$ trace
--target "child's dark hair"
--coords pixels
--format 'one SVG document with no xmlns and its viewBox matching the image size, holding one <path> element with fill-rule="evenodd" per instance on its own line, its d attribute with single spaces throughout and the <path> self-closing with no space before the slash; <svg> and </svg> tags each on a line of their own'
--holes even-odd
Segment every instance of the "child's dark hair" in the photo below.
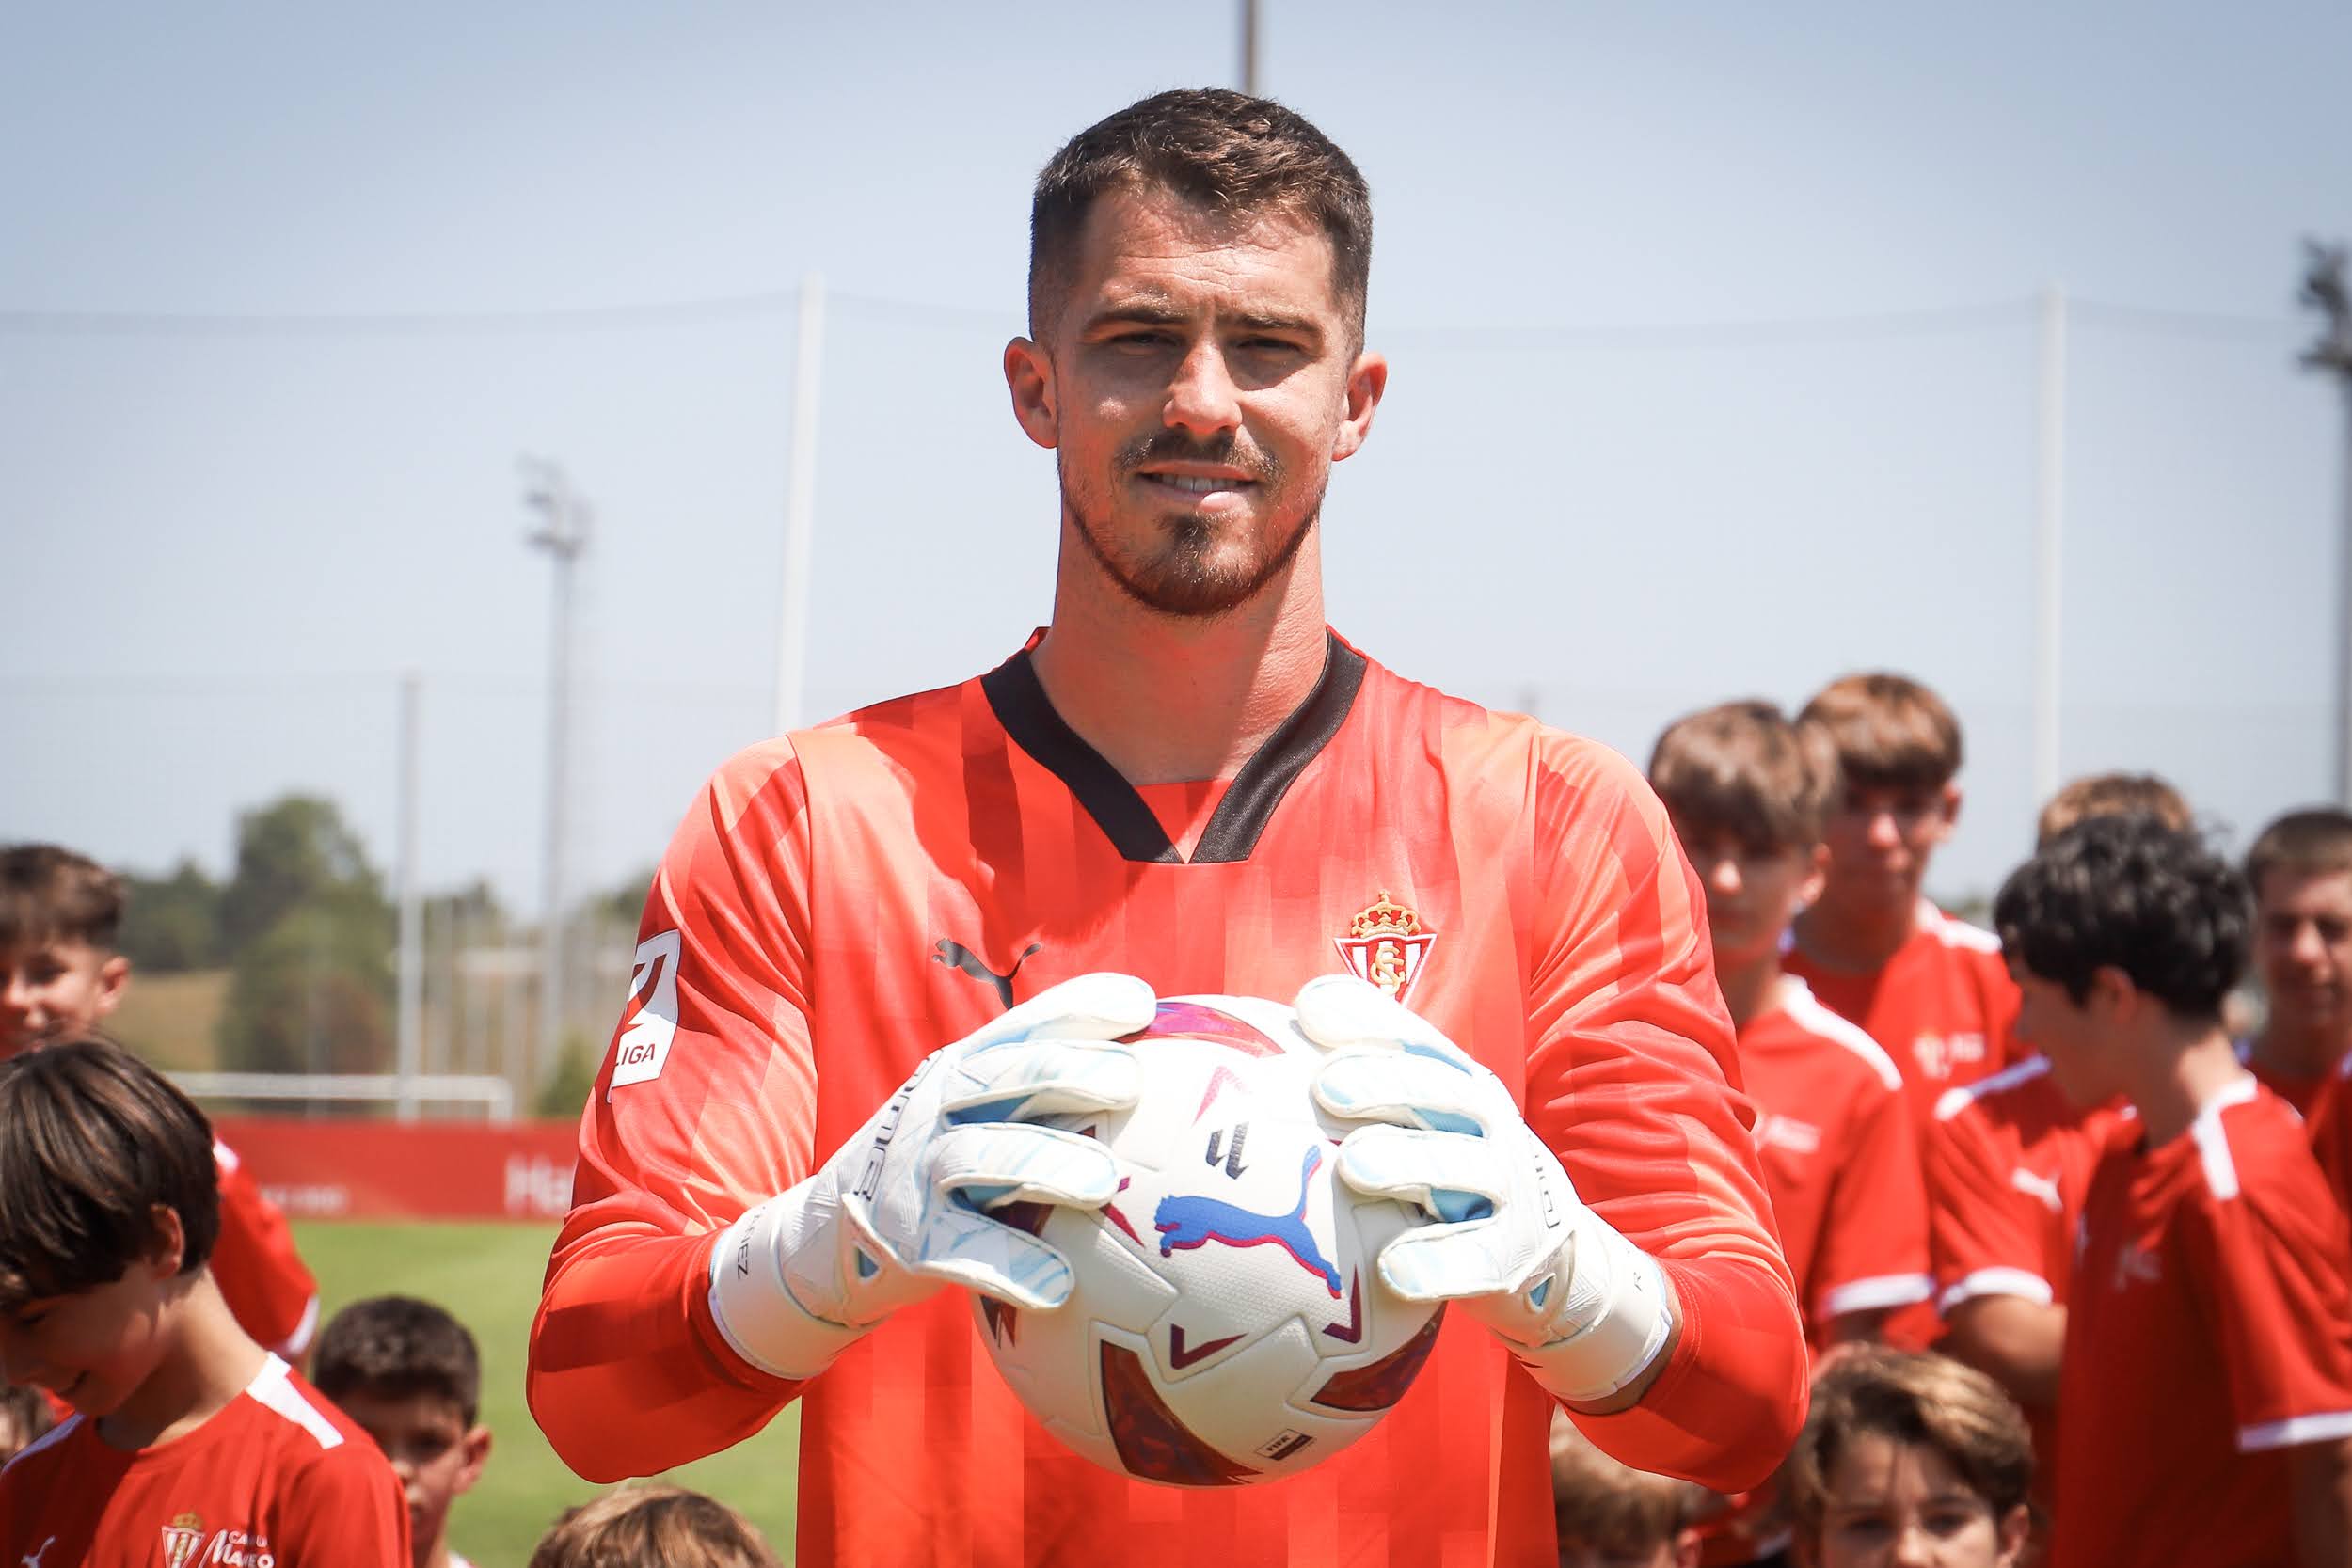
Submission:
<svg viewBox="0 0 2352 1568">
<path fill-rule="evenodd" d="M 1660 736 L 1649 763 L 1649 781 L 1669 810 L 1678 833 L 1728 833 L 1752 854 L 1811 848 L 1821 840 L 1824 821 L 1839 792 L 1838 763 L 1826 731 L 1818 725 L 1797 725 L 1768 701 L 1747 700 L 1724 704 L 1680 718 Z"/>
<path fill-rule="evenodd" d="M 481 1379 L 478 1347 L 472 1334 L 443 1307 L 419 1298 L 387 1294 L 356 1302 L 340 1310 L 323 1329 L 313 1354 L 311 1382 L 328 1399 L 340 1401 L 347 1394 L 363 1391 L 394 1400 L 422 1394 L 444 1400 L 460 1410 L 465 1426 L 471 1427 L 477 1419 Z"/>
<path fill-rule="evenodd" d="M 1780 1473 L 1785 1505 L 1801 1539 L 1819 1541 L 1831 1477 L 1846 1446 L 1860 1435 L 1874 1433 L 1899 1444 L 1931 1449 L 1941 1454 L 1964 1485 L 1987 1503 L 1998 1521 L 2028 1502 L 2035 1464 L 2030 1433 L 2021 1409 L 1986 1374 L 1943 1356 L 1872 1345 L 1844 1349 L 1825 1364 L 1813 1385 L 1809 1416 Z"/>
<path fill-rule="evenodd" d="M 1879 672 L 1846 675 L 1818 692 L 1799 714 L 1799 722 L 1820 725 L 1831 738 L 1848 792 L 1883 789 L 1901 791 L 1942 789 L 1957 775 L 1963 758 L 1962 730 L 1949 706 L 1927 686 L 1899 674 Z"/>
<path fill-rule="evenodd" d="M 2193 834 L 2174 831 L 2149 815 L 2087 817 L 2057 837 L 2008 878 L 1995 901 L 1993 917 L 2006 955 L 2033 975 L 2061 985 L 2077 1005 L 2087 997 L 2095 971 L 2112 966 L 2178 1016 L 2214 1017 L 2245 968 L 2251 940 L 2252 908 L 2244 878 Z"/>
<path fill-rule="evenodd" d="M 20 844 L 0 847 L 0 951 L 10 951 L 59 942 L 80 942 L 112 954 L 116 947 L 126 900 L 121 878 L 85 856 L 51 844 Z"/>
<path fill-rule="evenodd" d="M 539 1542 L 529 1561 L 529 1568 L 778 1568 L 778 1559 L 757 1531 L 735 1511 L 706 1496 L 669 1484 L 622 1487 L 565 1513 Z"/>
<path fill-rule="evenodd" d="M 85 1036 L 0 1062 L 0 1309 L 48 1296 L 76 1294 L 115 1281 L 161 1243 L 155 1210 L 175 1212 L 182 1230 L 181 1272 L 192 1273 L 208 1262 L 218 1229 L 218 1179 L 211 1126 L 201 1112 L 167 1079 L 117 1044 Z"/>
</svg>

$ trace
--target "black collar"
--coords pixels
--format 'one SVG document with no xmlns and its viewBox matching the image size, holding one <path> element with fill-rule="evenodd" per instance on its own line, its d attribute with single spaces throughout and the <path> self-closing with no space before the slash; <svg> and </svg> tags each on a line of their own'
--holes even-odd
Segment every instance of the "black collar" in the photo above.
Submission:
<svg viewBox="0 0 2352 1568">
<path fill-rule="evenodd" d="M 1060 779 L 1124 858 L 1132 862 L 1185 863 L 1138 791 L 1055 711 L 1034 672 L 1030 652 L 1025 648 L 980 680 L 984 693 L 1004 730 L 1024 752 Z M 1365 674 L 1365 658 L 1327 631 L 1327 659 L 1313 689 L 1240 769 L 1197 844 L 1190 864 L 1246 861 L 1292 783 L 1335 736 L 1350 711 Z"/>
</svg>

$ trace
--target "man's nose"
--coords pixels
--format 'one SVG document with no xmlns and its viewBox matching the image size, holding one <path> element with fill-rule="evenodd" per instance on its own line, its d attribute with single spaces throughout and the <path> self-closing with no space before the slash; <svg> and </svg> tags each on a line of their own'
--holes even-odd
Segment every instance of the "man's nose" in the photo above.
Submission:
<svg viewBox="0 0 2352 1568">
<path fill-rule="evenodd" d="M 1902 838 L 1901 828 L 1892 808 L 1880 808 L 1870 812 L 1867 819 L 1867 838 L 1873 846 L 1884 848 L 1899 847 Z"/>
<path fill-rule="evenodd" d="M 1219 344 L 1213 337 L 1205 337 L 1189 347 L 1168 388 L 1163 421 L 1171 428 L 1183 429 L 1198 436 L 1209 436 L 1239 428 L 1238 391 Z"/>
<path fill-rule="evenodd" d="M 1708 869 L 1706 884 L 1708 890 L 1725 896 L 1736 896 L 1741 890 L 1743 881 L 1738 861 L 1732 856 L 1717 856 Z"/>
<path fill-rule="evenodd" d="M 1890 1560 L 1895 1568 L 1934 1568 L 1936 1558 L 1935 1543 L 1925 1529 L 1915 1524 L 1906 1527 L 1899 1533 Z"/>
<path fill-rule="evenodd" d="M 2296 925 L 2289 952 L 2296 962 L 2310 966 L 2316 966 L 2326 961 L 2327 950 L 2316 921 L 2303 920 Z"/>
</svg>

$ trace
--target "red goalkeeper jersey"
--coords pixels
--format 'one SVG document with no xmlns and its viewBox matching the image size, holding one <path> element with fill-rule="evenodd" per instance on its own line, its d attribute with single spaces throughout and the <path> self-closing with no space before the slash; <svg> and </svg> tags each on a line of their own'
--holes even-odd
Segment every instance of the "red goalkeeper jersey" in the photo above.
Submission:
<svg viewBox="0 0 2352 1568">
<path fill-rule="evenodd" d="M 812 1565 L 1287 1564 L 1551 1563 L 1548 1401 L 1490 1336 L 1451 1314 L 1428 1367 L 1379 1428 L 1323 1465 L 1277 1484 L 1198 1491 L 1126 1481 L 1074 1456 L 1029 1418 L 990 1365 L 958 1291 L 898 1313 L 805 1385 L 766 1378 L 725 1347 L 707 1305 L 710 1236 L 754 1203 L 807 1177 L 930 1053 L 1053 983 L 1098 969 L 1137 973 L 1161 992 L 1290 996 L 1313 974 L 1354 969 L 1427 1016 L 1510 1085 L 1588 1202 L 1664 1262 L 1685 1313 L 1675 1354 L 1639 1407 L 1581 1424 L 1623 1460 L 1738 1491 L 1778 1462 L 1803 1412 L 1804 1359 L 1790 1280 L 1774 1238 L 1724 1006 L 1711 976 L 1700 891 L 1640 774 L 1605 749 L 1406 683 L 1334 637 L 1314 691 L 1227 784 L 1134 788 L 1060 721 L 1023 652 L 981 679 L 882 705 L 740 754 L 715 775 L 667 850 L 643 921 L 632 994 L 582 1119 L 575 1206 L 557 1241 L 532 1343 L 530 1398 L 539 1422 L 572 1466 L 595 1480 L 654 1472 L 736 1443 L 802 1396 L 799 1560 Z"/>
<path fill-rule="evenodd" d="M 370 1439 L 279 1359 L 272 1355 L 244 1392 L 191 1433 L 168 1443 L 132 1452 L 110 1448 L 87 1418 L 75 1415 L 20 1453 L 0 1473 L 0 1563 L 33 1563 L 41 1568 L 210 1568 L 220 1564 L 282 1568 L 409 1568 L 408 1513 L 402 1484 Z"/>
</svg>

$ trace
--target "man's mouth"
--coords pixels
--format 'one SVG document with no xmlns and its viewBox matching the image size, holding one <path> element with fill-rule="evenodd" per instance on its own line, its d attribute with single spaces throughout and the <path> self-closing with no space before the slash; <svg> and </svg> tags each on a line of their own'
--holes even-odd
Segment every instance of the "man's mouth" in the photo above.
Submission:
<svg viewBox="0 0 2352 1568">
<path fill-rule="evenodd" d="M 1152 483 L 1191 496 L 1204 496 L 1227 492 L 1236 492 L 1254 487 L 1256 481 L 1239 476 L 1187 474 L 1147 471 L 1138 477 Z"/>
</svg>

